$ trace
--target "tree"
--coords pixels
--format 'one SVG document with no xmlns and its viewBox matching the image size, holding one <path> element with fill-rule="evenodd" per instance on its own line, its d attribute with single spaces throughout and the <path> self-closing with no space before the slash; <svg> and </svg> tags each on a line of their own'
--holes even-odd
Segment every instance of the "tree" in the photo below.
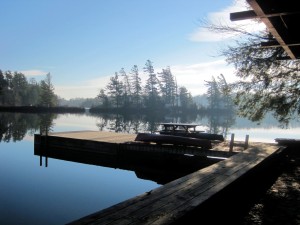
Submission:
<svg viewBox="0 0 300 225">
<path fill-rule="evenodd" d="M 139 75 L 139 70 L 137 65 L 134 65 L 132 69 L 131 70 L 130 75 L 131 73 L 131 77 L 132 85 L 131 83 L 132 97 L 133 98 L 132 100 L 134 105 L 139 108 L 141 106 L 142 90 L 141 79 Z"/>
<path fill-rule="evenodd" d="M 35 105 L 38 103 L 38 99 L 40 91 L 40 85 L 36 82 L 34 78 L 31 78 L 29 82 L 28 81 L 24 74 L 17 72 L 12 73 L 9 71 L 4 72 L 4 74 L 0 69 L 0 104 L 3 105 Z"/>
<path fill-rule="evenodd" d="M 26 78 L 24 74 L 16 72 L 15 72 L 12 78 L 13 93 L 14 105 L 29 105 L 27 104 L 28 99 L 27 97 L 28 87 L 28 83 Z"/>
<path fill-rule="evenodd" d="M 131 87 L 129 79 L 129 77 L 125 71 L 123 67 L 122 69 L 121 67 L 120 74 L 123 78 L 123 84 L 124 94 L 123 92 L 124 100 L 124 104 L 127 108 L 130 104 L 131 92 Z"/>
<path fill-rule="evenodd" d="M 118 73 L 116 71 L 115 76 L 114 76 L 110 78 L 110 82 L 109 83 L 106 87 L 108 91 L 108 94 L 110 94 L 110 98 L 111 96 L 116 106 L 116 108 L 119 108 L 121 104 L 122 100 L 123 92 L 124 89 L 122 88 L 124 87 L 122 82 L 119 79 Z"/>
<path fill-rule="evenodd" d="M 32 77 L 29 81 L 27 95 L 26 100 L 27 98 L 27 104 L 30 105 L 37 105 L 39 100 L 40 90 L 41 90 L 39 85 L 37 81 L 33 78 Z"/>
<path fill-rule="evenodd" d="M 279 122 L 286 124 L 295 117 L 299 117 L 300 113 L 300 60 L 279 60 L 286 58 L 287 54 L 281 47 L 268 47 L 262 48 L 261 42 L 274 42 L 275 39 L 268 31 L 264 30 L 257 33 L 250 33 L 236 27 L 232 27 L 212 24 L 208 28 L 215 32 L 228 32 L 240 34 L 239 39 L 234 42 L 234 44 L 230 44 L 220 51 L 222 56 L 225 56 L 228 63 L 233 64 L 236 70 L 236 76 L 240 79 L 236 82 L 230 84 L 232 92 L 235 94 L 235 103 L 238 107 L 238 114 L 253 121 L 259 121 L 263 119 L 267 113 L 272 113 Z"/>
<path fill-rule="evenodd" d="M 104 89 L 101 89 L 100 92 L 97 97 L 98 98 L 101 100 L 102 105 L 104 108 L 108 108 L 110 105 L 108 97 L 106 94 Z"/>
<path fill-rule="evenodd" d="M 207 92 L 207 96 L 210 110 L 222 109 L 228 111 L 226 112 L 231 111 L 234 107 L 232 97 L 230 93 L 230 87 L 225 78 L 223 74 L 221 74 L 221 75 L 217 77 L 217 80 L 213 75 L 211 81 L 206 81 L 206 86 L 208 87 Z"/>
<path fill-rule="evenodd" d="M 206 81 L 206 86 L 208 87 L 207 92 L 207 97 L 209 105 L 209 107 L 211 110 L 215 110 L 221 108 L 221 92 L 220 92 L 218 84 L 215 78 L 212 75 L 212 80 L 210 81 Z"/>
<path fill-rule="evenodd" d="M 176 95 L 176 85 L 174 77 L 172 73 L 171 72 L 170 67 L 165 68 L 167 69 L 162 69 L 162 73 L 158 73 L 158 75 L 160 78 L 160 84 L 162 95 L 162 96 L 164 103 L 170 105 L 174 107 L 175 103 Z"/>
<path fill-rule="evenodd" d="M 195 105 L 193 105 L 193 100 L 191 95 L 188 91 L 186 87 L 182 86 L 180 87 L 179 88 L 179 96 L 180 104 L 183 110 L 186 109 L 190 108 Z"/>
<path fill-rule="evenodd" d="M 227 111 L 234 108 L 234 104 L 232 98 L 232 96 L 230 92 L 230 86 L 227 82 L 223 74 L 219 74 L 221 75 L 217 77 L 218 79 L 218 83 L 219 89 L 222 95 L 222 98 L 224 107 Z"/>
<path fill-rule="evenodd" d="M 1 69 L 0 72 L 0 102 L 3 106 L 5 102 L 5 90 L 7 90 L 8 83 L 7 82 L 5 79 L 4 75 Z"/>
<path fill-rule="evenodd" d="M 145 102 L 147 106 L 151 108 L 155 108 L 158 106 L 159 98 L 159 83 L 156 75 L 154 72 L 153 63 L 149 60 L 147 60 L 144 68 L 144 72 L 148 74 L 148 78 L 146 81 L 145 88 L 145 92 L 146 100 Z"/>
<path fill-rule="evenodd" d="M 4 90 L 4 102 L 2 102 L 6 105 L 14 105 L 15 103 L 13 93 L 13 88 L 14 90 L 12 79 L 13 79 L 13 75 L 11 71 L 7 71 L 5 72 L 5 76 L 6 84 Z"/>
<path fill-rule="evenodd" d="M 55 94 L 54 93 L 54 88 L 51 81 L 51 77 L 50 73 L 48 73 L 45 79 L 41 81 L 40 86 L 39 104 L 42 106 L 51 107 L 56 106 L 57 104 L 57 98 Z"/>
</svg>

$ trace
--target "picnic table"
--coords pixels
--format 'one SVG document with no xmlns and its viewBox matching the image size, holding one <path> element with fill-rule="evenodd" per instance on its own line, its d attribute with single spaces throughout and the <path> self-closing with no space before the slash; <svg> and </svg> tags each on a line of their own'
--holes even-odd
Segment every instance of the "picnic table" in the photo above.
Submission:
<svg viewBox="0 0 300 225">
<path fill-rule="evenodd" d="M 159 124 L 163 126 L 163 130 L 162 131 L 176 132 L 177 131 L 183 131 L 187 133 L 192 132 L 204 132 L 202 131 L 196 131 L 196 127 L 201 125 L 197 124 L 193 124 L 181 123 L 161 123 Z"/>
</svg>

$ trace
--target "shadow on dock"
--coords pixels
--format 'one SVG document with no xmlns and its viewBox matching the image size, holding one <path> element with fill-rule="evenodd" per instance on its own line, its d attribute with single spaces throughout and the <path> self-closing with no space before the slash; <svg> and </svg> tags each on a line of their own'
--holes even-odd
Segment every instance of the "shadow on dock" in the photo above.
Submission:
<svg viewBox="0 0 300 225">
<path fill-rule="evenodd" d="M 207 225 L 214 224 L 222 224 L 241 225 L 245 223 L 245 218 L 248 214 L 251 208 L 256 203 L 265 195 L 267 191 L 276 181 L 282 172 L 288 161 L 287 149 L 283 148 L 281 150 L 264 160 L 264 163 L 258 165 L 253 169 L 245 174 L 217 193 L 208 200 L 172 224 L 175 225 L 187 224 L 192 225 L 201 224 Z"/>
</svg>

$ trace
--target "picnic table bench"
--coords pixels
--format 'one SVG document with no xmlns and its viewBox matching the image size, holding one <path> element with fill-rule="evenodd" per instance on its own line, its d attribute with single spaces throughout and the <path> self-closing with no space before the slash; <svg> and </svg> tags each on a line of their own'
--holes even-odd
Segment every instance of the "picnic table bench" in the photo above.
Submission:
<svg viewBox="0 0 300 225">
<path fill-rule="evenodd" d="M 163 130 L 161 131 L 170 131 L 174 132 L 179 131 L 185 131 L 186 133 L 193 132 L 205 132 L 203 131 L 196 131 L 196 127 L 201 125 L 197 124 L 193 124 L 183 123 L 161 123 L 159 124 L 163 126 Z"/>
</svg>

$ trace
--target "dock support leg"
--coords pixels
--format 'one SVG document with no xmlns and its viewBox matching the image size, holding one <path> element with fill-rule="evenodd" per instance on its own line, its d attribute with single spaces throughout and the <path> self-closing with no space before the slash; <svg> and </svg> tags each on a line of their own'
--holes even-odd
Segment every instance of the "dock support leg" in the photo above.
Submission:
<svg viewBox="0 0 300 225">
<path fill-rule="evenodd" d="M 234 136 L 235 136 L 233 132 L 231 135 L 230 146 L 229 151 L 232 152 L 233 150 L 234 140 Z"/>
<path fill-rule="evenodd" d="M 245 151 L 248 147 L 249 139 L 249 135 L 246 135 L 245 139 L 245 143 L 244 147 Z"/>
</svg>

